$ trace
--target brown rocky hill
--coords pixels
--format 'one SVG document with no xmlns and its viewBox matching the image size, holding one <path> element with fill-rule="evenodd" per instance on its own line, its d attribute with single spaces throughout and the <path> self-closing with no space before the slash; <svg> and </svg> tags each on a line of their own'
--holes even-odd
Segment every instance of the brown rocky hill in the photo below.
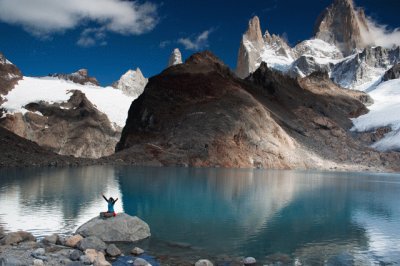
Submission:
<svg viewBox="0 0 400 266">
<path fill-rule="evenodd" d="M 22 137 L 29 139 L 54 152 L 61 155 L 74 155 L 75 157 L 92 158 L 98 158 L 114 153 L 115 146 L 119 139 L 120 133 L 113 128 L 107 116 L 99 111 L 86 97 L 84 93 L 76 90 L 71 92 L 72 95 L 68 101 L 64 103 L 49 103 L 45 102 L 31 103 L 24 107 L 31 112 L 8 115 L 0 119 L 0 125 Z"/>
<path fill-rule="evenodd" d="M 382 154 L 366 147 L 351 135 L 349 130 L 351 126 L 350 118 L 368 112 L 363 103 L 370 99 L 365 93 L 345 90 L 334 85 L 324 73 L 317 73 L 303 79 L 294 79 L 270 70 L 264 64 L 251 76 L 245 81 L 238 78 L 220 61 L 208 51 L 191 56 L 184 64 L 169 68 L 157 76 L 151 78 L 143 94 L 132 103 L 127 121 L 113 158 L 130 163 L 142 164 L 239 167 L 290 168 L 335 168 L 359 170 L 365 168 L 379 169 L 388 164 L 393 169 L 399 161 L 399 154 Z"/>
<path fill-rule="evenodd" d="M 21 167 L 44 166 L 69 166 L 78 165 L 93 164 L 93 161 L 84 159 L 80 159 L 69 156 L 61 156 L 43 148 L 33 142 L 20 137 L 9 131 L 1 127 L 0 128 L 0 167 Z"/>
</svg>

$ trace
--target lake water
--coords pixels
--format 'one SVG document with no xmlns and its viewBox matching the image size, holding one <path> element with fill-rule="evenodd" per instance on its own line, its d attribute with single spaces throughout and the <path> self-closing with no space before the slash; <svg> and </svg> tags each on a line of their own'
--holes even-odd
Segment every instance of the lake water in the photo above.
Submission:
<svg viewBox="0 0 400 266">
<path fill-rule="evenodd" d="M 157 254 L 173 254 L 177 256 L 200 256 L 224 260 L 230 257 L 253 256 L 261 262 L 275 262 L 311 264 L 344 265 L 400 264 L 400 174 L 342 173 L 307 171 L 282 171 L 230 169 L 156 168 L 94 166 L 81 168 L 0 170 L 0 224 L 6 231 L 27 230 L 38 236 L 48 235 L 54 232 L 70 234 L 80 225 L 107 208 L 101 195 L 119 197 L 115 211 L 139 216 L 151 226 L 152 238 L 142 243 L 145 248 Z"/>
</svg>

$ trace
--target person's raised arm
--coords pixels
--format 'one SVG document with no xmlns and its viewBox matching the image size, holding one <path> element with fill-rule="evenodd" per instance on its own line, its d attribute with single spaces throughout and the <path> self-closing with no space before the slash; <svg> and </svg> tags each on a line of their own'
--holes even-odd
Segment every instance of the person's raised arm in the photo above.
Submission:
<svg viewBox="0 0 400 266">
<path fill-rule="evenodd" d="M 118 199 L 117 197 L 114 201 L 114 204 Z"/>
<path fill-rule="evenodd" d="M 104 200 L 108 202 L 108 200 L 102 193 L 102 198 L 103 196 Z"/>
</svg>

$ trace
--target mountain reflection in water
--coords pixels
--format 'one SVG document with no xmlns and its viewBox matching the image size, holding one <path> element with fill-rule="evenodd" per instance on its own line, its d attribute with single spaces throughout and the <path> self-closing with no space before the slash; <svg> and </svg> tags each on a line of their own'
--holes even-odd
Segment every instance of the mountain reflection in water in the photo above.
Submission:
<svg viewBox="0 0 400 266">
<path fill-rule="evenodd" d="M 121 198 L 116 205 L 116 212 L 124 211 L 132 215 L 137 215 L 149 223 L 152 233 L 149 249 L 157 251 L 158 243 L 183 242 L 192 247 L 192 253 L 201 252 L 215 256 L 223 254 L 230 256 L 254 256 L 261 261 L 273 261 L 278 257 L 310 264 L 316 263 L 341 264 L 389 263 L 400 262 L 400 207 L 398 203 L 400 188 L 400 175 L 356 173 L 335 173 L 304 171 L 282 171 L 242 169 L 149 168 L 94 166 L 82 168 L 0 170 L 0 224 L 7 230 L 28 230 L 39 236 L 55 232 L 70 233 L 83 223 L 105 209 L 106 205 L 100 194 Z"/>
</svg>

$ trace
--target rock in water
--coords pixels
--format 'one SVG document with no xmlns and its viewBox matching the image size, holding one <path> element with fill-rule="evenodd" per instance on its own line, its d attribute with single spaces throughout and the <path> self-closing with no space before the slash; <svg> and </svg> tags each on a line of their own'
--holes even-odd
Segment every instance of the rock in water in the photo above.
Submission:
<svg viewBox="0 0 400 266">
<path fill-rule="evenodd" d="M 129 215 L 124 213 L 120 213 L 115 217 L 104 219 L 97 217 L 92 219 L 78 228 L 76 232 L 86 237 L 95 236 L 106 242 L 130 242 L 136 241 L 147 238 L 151 235 L 150 233 L 150 229 L 147 223 L 146 223 L 139 218 L 135 216 L 133 217 Z"/>
<path fill-rule="evenodd" d="M 213 266 L 213 263 L 211 261 L 204 259 L 202 259 L 198 261 L 195 263 L 195 266 Z"/>
<path fill-rule="evenodd" d="M 246 265 L 256 265 L 256 259 L 252 257 L 247 257 L 243 260 L 243 264 Z"/>
<path fill-rule="evenodd" d="M 116 257 L 122 254 L 121 253 L 121 252 L 115 244 L 111 244 L 107 247 L 106 252 L 107 254 L 112 257 Z"/>
<path fill-rule="evenodd" d="M 145 260 L 141 258 L 137 258 L 133 263 L 134 266 L 153 266 Z"/>
<path fill-rule="evenodd" d="M 131 253 L 136 256 L 140 255 L 144 253 L 144 250 L 138 247 L 136 247 L 132 249 Z"/>
<path fill-rule="evenodd" d="M 179 64 L 182 64 L 182 56 L 180 50 L 177 48 L 175 48 L 171 54 L 169 58 L 168 67 Z"/>
</svg>

